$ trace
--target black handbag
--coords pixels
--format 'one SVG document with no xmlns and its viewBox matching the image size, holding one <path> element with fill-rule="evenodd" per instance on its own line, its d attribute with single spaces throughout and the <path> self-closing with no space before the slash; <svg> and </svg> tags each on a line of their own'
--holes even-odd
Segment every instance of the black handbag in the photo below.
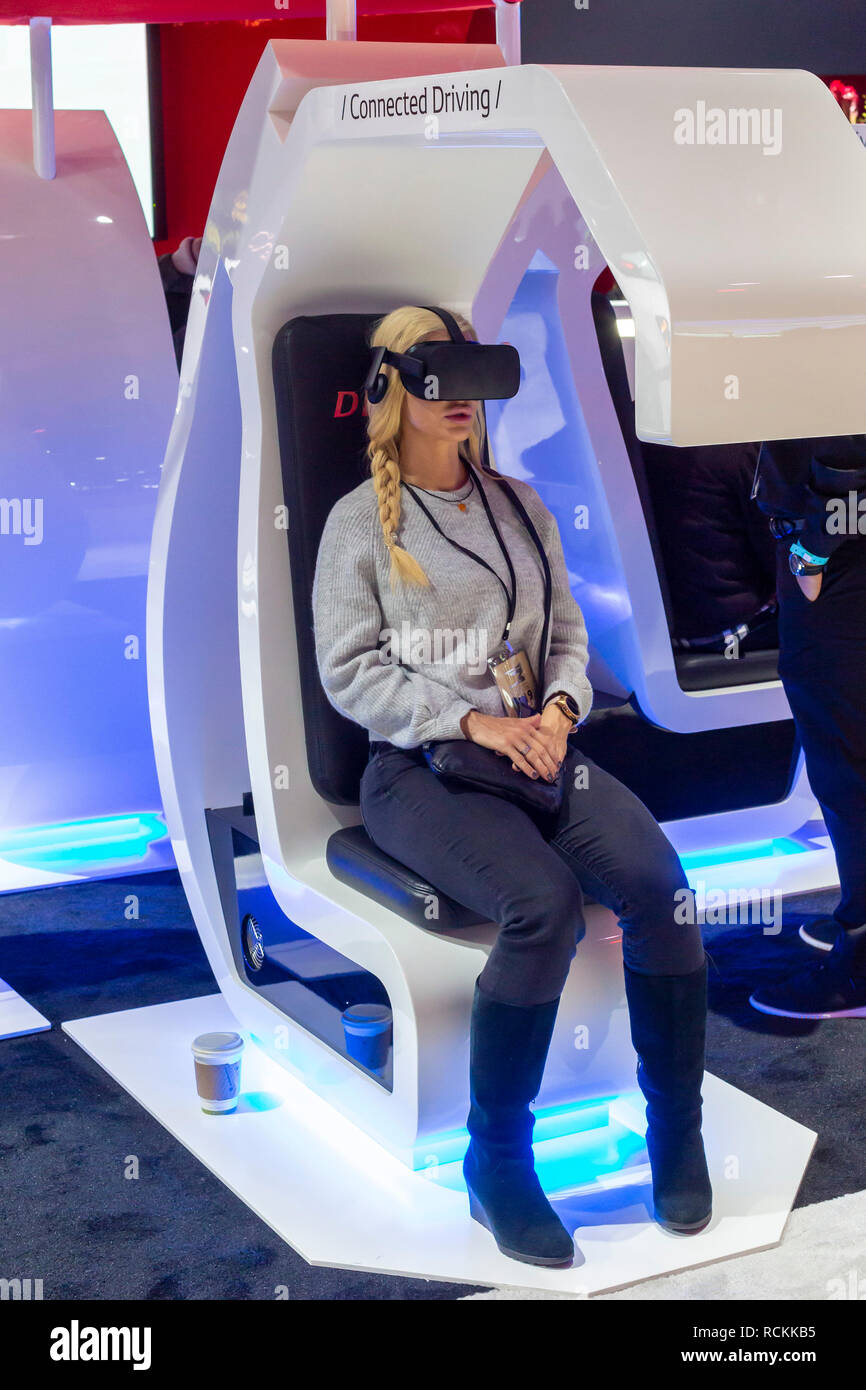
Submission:
<svg viewBox="0 0 866 1390">
<path fill-rule="evenodd" d="M 513 769 L 508 757 L 469 740 L 459 739 L 437 741 L 423 746 L 424 757 L 433 771 L 441 777 L 467 783 L 479 790 L 500 796 L 522 806 L 526 809 L 551 813 L 558 811 L 562 801 L 564 782 L 564 761 L 553 783 L 547 781 L 541 776 L 534 780 L 522 771 Z"/>
<path fill-rule="evenodd" d="M 422 752 L 429 766 L 439 776 L 470 784 L 478 789 L 505 798 L 530 810 L 554 813 L 561 806 L 564 784 L 564 760 L 554 781 L 548 782 L 540 775 L 534 780 L 521 770 L 513 770 L 509 757 L 466 739 L 449 739 L 422 744 Z M 519 498 L 507 482 L 501 481 L 499 485 L 503 487 L 524 523 L 540 555 L 545 577 L 544 621 L 541 640 L 537 690 L 540 699 L 544 689 L 544 670 L 552 603 L 552 581 L 548 558 L 536 529 Z"/>
</svg>

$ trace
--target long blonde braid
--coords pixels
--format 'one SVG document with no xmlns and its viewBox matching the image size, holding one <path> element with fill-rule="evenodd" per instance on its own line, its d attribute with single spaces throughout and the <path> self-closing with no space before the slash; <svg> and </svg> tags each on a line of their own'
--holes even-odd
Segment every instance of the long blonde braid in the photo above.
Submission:
<svg viewBox="0 0 866 1390">
<path fill-rule="evenodd" d="M 386 545 L 391 556 L 390 583 L 393 589 L 398 578 L 408 583 L 429 587 L 429 579 L 421 566 L 409 552 L 396 541 L 401 512 L 401 476 L 395 448 L 392 443 L 391 448 L 381 445 L 372 445 L 369 451 L 371 472 L 378 501 L 379 517 Z"/>
</svg>

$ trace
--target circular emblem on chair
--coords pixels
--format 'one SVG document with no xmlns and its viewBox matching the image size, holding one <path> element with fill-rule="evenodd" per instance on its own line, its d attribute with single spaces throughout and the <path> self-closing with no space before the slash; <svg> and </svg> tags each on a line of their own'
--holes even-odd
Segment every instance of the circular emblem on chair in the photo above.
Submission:
<svg viewBox="0 0 866 1390">
<path fill-rule="evenodd" d="M 244 956 L 247 963 L 252 970 L 259 971 L 264 964 L 265 956 L 263 938 L 256 919 L 252 914 L 247 914 L 243 919 L 241 936 Z"/>
</svg>

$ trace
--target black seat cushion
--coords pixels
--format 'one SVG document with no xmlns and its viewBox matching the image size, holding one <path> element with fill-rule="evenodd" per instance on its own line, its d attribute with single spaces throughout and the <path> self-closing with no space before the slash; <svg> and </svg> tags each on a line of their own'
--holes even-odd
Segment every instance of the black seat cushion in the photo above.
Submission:
<svg viewBox="0 0 866 1390">
<path fill-rule="evenodd" d="M 438 891 L 411 870 L 379 849 L 370 838 L 363 825 L 337 830 L 328 840 L 326 858 L 328 866 L 335 877 L 419 926 L 431 931 L 442 931 L 479 924 L 489 920 Z M 431 914 L 431 906 L 435 907 L 435 916 Z"/>
<path fill-rule="evenodd" d="M 726 658 L 722 653 L 675 652 L 675 660 L 678 682 L 684 691 L 694 691 L 778 680 L 778 647 L 744 653 L 739 659 Z"/>
</svg>

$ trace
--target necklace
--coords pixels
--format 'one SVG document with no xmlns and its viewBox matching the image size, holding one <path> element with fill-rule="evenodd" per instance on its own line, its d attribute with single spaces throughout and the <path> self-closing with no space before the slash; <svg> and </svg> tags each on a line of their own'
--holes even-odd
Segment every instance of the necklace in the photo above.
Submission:
<svg viewBox="0 0 866 1390">
<path fill-rule="evenodd" d="M 419 491 L 441 498 L 446 501 L 455 506 L 463 513 L 467 510 L 466 500 L 475 489 L 475 479 L 471 472 L 468 479 L 469 488 L 465 495 L 465 498 L 457 499 L 453 497 L 449 497 L 445 492 L 420 488 L 415 484 L 411 485 Z M 467 486 L 465 482 L 461 487 Z"/>
</svg>

